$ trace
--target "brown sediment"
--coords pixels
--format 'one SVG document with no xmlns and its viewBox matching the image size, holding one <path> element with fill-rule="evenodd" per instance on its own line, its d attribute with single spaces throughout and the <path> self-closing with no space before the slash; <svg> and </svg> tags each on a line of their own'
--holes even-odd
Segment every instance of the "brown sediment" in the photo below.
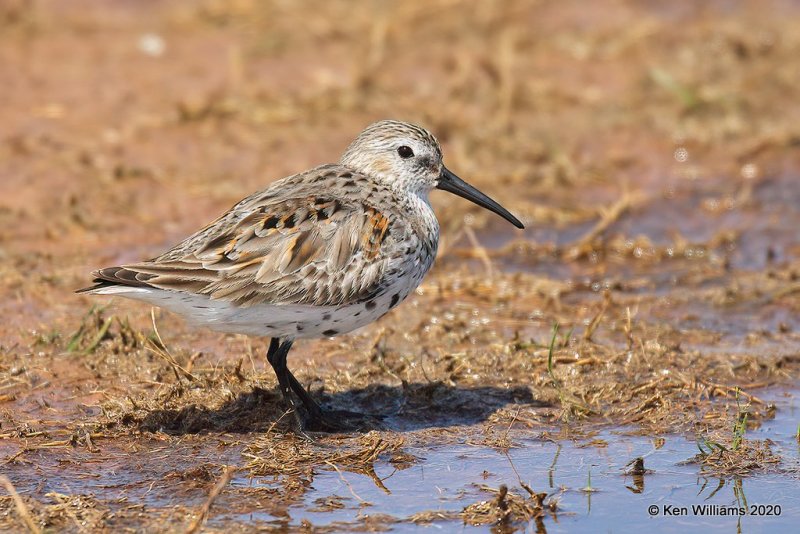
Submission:
<svg viewBox="0 0 800 534">
<path fill-rule="evenodd" d="M 460 2 L 376 4 L 358 11 L 336 1 L 314 7 L 239 0 L 150 4 L 125 2 L 12 2 L 0 7 L 0 71 L 5 81 L 0 119 L 0 369 L 0 464 L 19 496 L 0 495 L 0 529 L 120 530 L 252 527 L 254 510 L 272 527 L 298 526 L 296 510 L 370 510 L 350 476 L 366 475 L 383 494 L 392 484 L 376 474 L 376 464 L 400 471 L 426 465 L 426 452 L 458 444 L 506 451 L 549 440 L 592 448 L 608 446 L 602 428 L 655 439 L 679 435 L 699 444 L 686 458 L 704 477 L 794 473 L 785 450 L 752 433 L 777 415 L 765 387 L 795 391 L 800 362 L 800 204 L 796 67 L 800 46 L 796 6 L 742 2 L 735 9 L 651 6 L 623 1 L 607 5 L 507 3 L 465 11 Z M 432 194 L 442 228 L 441 256 L 422 287 L 388 316 L 353 336 L 297 344 L 290 366 L 315 397 L 334 408 L 379 413 L 385 421 L 364 434 L 304 437 L 295 433 L 264 358 L 265 341 L 192 330 L 177 318 L 132 302 L 104 301 L 73 294 L 97 267 L 152 257 L 269 181 L 337 158 L 351 137 L 372 120 L 389 117 L 424 123 L 442 140 L 447 165 L 523 218 L 528 230 L 518 234 L 460 199 Z M 316 529 L 388 528 L 395 523 L 443 521 L 510 525 L 550 519 L 558 495 L 538 501 L 522 480 L 489 481 L 455 508 L 390 517 L 383 508 L 354 522 Z M 343 486 L 307 503 L 322 475 L 333 475 Z"/>
</svg>

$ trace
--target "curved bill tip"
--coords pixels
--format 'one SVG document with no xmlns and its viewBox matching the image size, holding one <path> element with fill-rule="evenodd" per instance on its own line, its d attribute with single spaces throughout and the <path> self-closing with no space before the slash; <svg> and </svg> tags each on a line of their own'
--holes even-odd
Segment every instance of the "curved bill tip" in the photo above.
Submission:
<svg viewBox="0 0 800 534">
<path fill-rule="evenodd" d="M 524 225 L 517 218 L 495 201 L 451 172 L 447 168 L 443 167 L 442 173 L 437 184 L 437 188 L 449 192 L 466 199 L 480 206 L 501 216 L 519 229 L 524 229 Z"/>
</svg>

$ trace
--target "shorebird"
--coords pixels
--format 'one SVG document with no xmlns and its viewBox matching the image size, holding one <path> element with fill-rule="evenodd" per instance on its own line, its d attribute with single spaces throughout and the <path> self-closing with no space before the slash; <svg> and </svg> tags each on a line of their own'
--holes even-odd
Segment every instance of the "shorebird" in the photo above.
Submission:
<svg viewBox="0 0 800 534">
<path fill-rule="evenodd" d="M 373 123 L 357 136 L 336 164 L 326 164 L 280 180 L 238 202 L 223 215 L 156 258 L 132 264 L 101 269 L 93 273 L 95 285 L 77 291 L 98 295 L 117 295 L 150 303 L 183 316 L 189 323 L 224 332 L 271 337 L 266 357 L 274 370 L 284 400 L 304 429 L 327 431 L 352 428 L 360 413 L 323 410 L 287 368 L 287 356 L 295 339 L 337 336 L 371 323 L 395 307 L 417 287 L 435 260 L 440 228 L 427 196 L 434 188 L 451 192 L 499 215 L 521 230 L 524 225 L 503 207 L 444 167 L 440 145 L 433 135 L 421 127 L 391 119 Z"/>
</svg>

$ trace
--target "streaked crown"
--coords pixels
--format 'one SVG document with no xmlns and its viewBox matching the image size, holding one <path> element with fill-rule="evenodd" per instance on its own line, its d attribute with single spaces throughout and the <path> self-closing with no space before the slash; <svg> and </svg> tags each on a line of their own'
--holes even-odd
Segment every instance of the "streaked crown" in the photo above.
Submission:
<svg viewBox="0 0 800 534">
<path fill-rule="evenodd" d="M 394 120 L 382 120 L 369 126 L 358 135 L 342 156 L 340 163 L 372 177 L 393 187 L 410 192 L 426 193 L 435 187 L 442 170 L 442 155 L 440 146 L 437 140 L 430 132 L 416 125 Z"/>
</svg>

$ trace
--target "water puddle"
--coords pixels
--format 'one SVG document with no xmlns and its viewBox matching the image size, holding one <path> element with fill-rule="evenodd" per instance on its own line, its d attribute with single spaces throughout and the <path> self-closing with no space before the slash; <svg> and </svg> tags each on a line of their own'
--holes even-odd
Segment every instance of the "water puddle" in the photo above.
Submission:
<svg viewBox="0 0 800 534">
<path fill-rule="evenodd" d="M 763 399 L 776 404 L 776 417 L 747 432 L 747 439 L 770 440 L 771 448 L 782 456 L 781 474 L 753 475 L 746 477 L 705 475 L 697 464 L 686 462 L 699 452 L 695 441 L 680 436 L 644 437 L 622 428 L 603 430 L 587 440 L 557 442 L 539 438 L 515 440 L 515 446 L 505 451 L 466 443 L 432 448 L 410 448 L 405 450 L 420 460 L 403 468 L 386 461 L 375 462 L 376 479 L 364 474 L 328 470 L 318 473 L 301 501 L 290 507 L 281 518 L 257 511 L 218 516 L 213 520 L 223 525 L 228 520 L 296 525 L 308 524 L 342 531 L 373 518 L 404 532 L 416 525 L 447 531 L 454 529 L 483 531 L 485 527 L 465 525 L 458 515 L 470 504 L 496 499 L 494 490 L 505 484 L 511 492 L 527 498 L 521 482 L 538 492 L 547 492 L 545 504 L 556 503 L 556 510 L 548 511 L 541 522 L 513 525 L 522 530 L 560 532 L 593 532 L 656 528 L 660 531 L 675 531 L 685 528 L 715 532 L 790 531 L 800 518 L 800 494 L 796 491 L 800 472 L 800 449 L 796 437 L 800 411 L 796 396 L 772 391 Z M 272 479 L 236 478 L 233 482 L 234 487 L 276 486 Z M 642 457 L 646 474 L 630 474 L 631 462 Z"/>
</svg>

